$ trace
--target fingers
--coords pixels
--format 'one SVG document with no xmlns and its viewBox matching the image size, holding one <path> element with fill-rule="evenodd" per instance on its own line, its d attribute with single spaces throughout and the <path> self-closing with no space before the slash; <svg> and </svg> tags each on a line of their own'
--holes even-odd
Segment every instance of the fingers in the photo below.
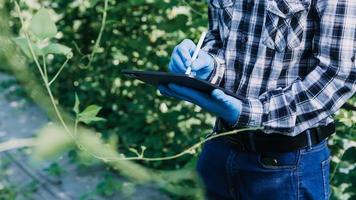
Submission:
<svg viewBox="0 0 356 200">
<path fill-rule="evenodd" d="M 178 53 L 180 57 L 182 62 L 184 63 L 185 67 L 187 67 L 191 65 L 191 61 L 192 55 L 193 54 L 196 47 L 196 46 L 193 41 L 187 39 L 178 45 L 177 50 Z"/>
<path fill-rule="evenodd" d="M 185 39 L 187 40 L 182 41 L 180 44 L 175 47 L 172 54 L 171 59 L 169 66 L 169 70 L 172 72 L 180 74 L 185 73 L 187 67 L 191 65 L 191 57 L 194 51 L 196 46 L 195 45 L 191 40 Z"/>
<path fill-rule="evenodd" d="M 229 101 L 230 100 L 230 96 L 225 94 L 222 90 L 216 89 L 214 89 L 211 94 L 213 98 L 223 103 L 225 103 Z"/>
<path fill-rule="evenodd" d="M 184 96 L 177 94 L 168 88 L 167 86 L 159 85 L 158 88 L 159 91 L 162 95 L 175 98 L 183 100 L 190 102 L 191 102 L 190 99 L 189 99 Z"/>
<path fill-rule="evenodd" d="M 174 84 L 169 84 L 168 86 L 171 90 L 180 95 L 185 96 L 191 100 L 190 102 L 199 106 L 207 111 L 212 112 L 216 114 L 219 114 L 215 111 L 221 109 L 221 103 L 218 101 L 217 101 L 209 95 L 202 92 L 197 91 L 193 89 L 181 86 Z"/>
<path fill-rule="evenodd" d="M 181 86 L 174 84 L 169 84 L 168 87 L 170 89 L 177 94 L 181 96 L 185 96 L 187 98 L 191 100 L 190 102 L 201 105 L 203 103 L 209 99 L 209 96 L 196 90 Z"/>
<path fill-rule="evenodd" d="M 212 97 L 217 100 L 225 104 L 226 105 L 232 105 L 241 107 L 241 101 L 238 99 L 229 95 L 225 94 L 222 90 L 216 89 L 214 89 L 211 94 Z"/>
<path fill-rule="evenodd" d="M 208 67 L 212 67 L 214 63 L 212 56 L 210 56 L 207 52 L 203 51 L 200 51 L 196 60 L 192 63 L 191 67 L 193 71 L 198 71 L 204 68 Z"/>
<path fill-rule="evenodd" d="M 174 73 L 178 73 L 178 74 L 186 72 L 185 71 L 185 67 L 183 63 L 178 54 L 173 54 L 169 65 L 169 70 Z"/>
</svg>

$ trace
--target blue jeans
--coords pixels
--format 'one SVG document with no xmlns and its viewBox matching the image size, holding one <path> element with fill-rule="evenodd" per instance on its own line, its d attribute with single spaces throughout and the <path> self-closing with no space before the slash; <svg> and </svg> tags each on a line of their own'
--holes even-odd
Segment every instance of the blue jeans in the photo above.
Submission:
<svg viewBox="0 0 356 200">
<path fill-rule="evenodd" d="M 287 153 L 257 153 L 241 152 L 237 150 L 220 138 L 216 138 L 206 143 L 200 156 L 197 166 L 197 170 L 205 185 L 207 193 L 207 199 L 216 200 L 314 200 L 316 199 L 321 200 L 329 199 L 330 190 L 329 183 L 330 154 L 326 140 L 313 147 L 310 147 Z"/>
</svg>

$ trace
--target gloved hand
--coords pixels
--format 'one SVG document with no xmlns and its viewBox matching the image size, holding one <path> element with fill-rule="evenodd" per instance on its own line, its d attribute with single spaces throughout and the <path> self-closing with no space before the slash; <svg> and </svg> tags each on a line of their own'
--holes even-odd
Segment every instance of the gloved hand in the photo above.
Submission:
<svg viewBox="0 0 356 200">
<path fill-rule="evenodd" d="M 186 39 L 174 48 L 168 68 L 171 72 L 179 74 L 184 74 L 189 66 L 191 66 L 192 72 L 194 76 L 200 79 L 206 80 L 214 69 L 214 61 L 213 57 L 206 52 L 200 49 L 197 59 L 192 62 L 192 56 L 195 50 L 196 46 L 191 40 Z"/>
<path fill-rule="evenodd" d="M 217 116 L 225 120 L 230 125 L 234 125 L 238 119 L 240 115 L 242 107 L 241 101 L 231 96 L 227 95 L 222 91 L 218 89 L 213 90 L 210 95 L 185 87 L 174 84 L 170 84 L 167 86 L 160 85 L 158 88 L 161 94 L 183 100 L 190 102 L 199 106 L 209 112 L 213 113 Z"/>
</svg>

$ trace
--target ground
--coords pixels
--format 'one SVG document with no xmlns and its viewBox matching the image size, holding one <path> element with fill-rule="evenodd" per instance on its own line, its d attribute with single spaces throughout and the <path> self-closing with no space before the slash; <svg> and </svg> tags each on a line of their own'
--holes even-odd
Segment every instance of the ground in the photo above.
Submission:
<svg viewBox="0 0 356 200">
<path fill-rule="evenodd" d="M 142 186 L 136 186 L 123 178 L 118 176 L 115 172 L 106 170 L 104 165 L 100 165 L 92 167 L 87 167 L 74 162 L 66 155 L 54 161 L 49 161 L 45 163 L 36 164 L 31 159 L 31 149 L 18 149 L 0 153 L 0 200 L 17 199 L 53 200 L 90 199 L 100 200 L 103 199 L 120 199 L 149 200 L 153 199 L 160 200 L 170 199 L 153 188 Z M 39 128 L 50 121 L 46 116 L 34 103 L 27 99 L 23 91 L 14 78 L 4 73 L 0 73 L 0 141 L 3 142 L 13 138 L 22 138 L 31 137 L 35 135 Z"/>
</svg>

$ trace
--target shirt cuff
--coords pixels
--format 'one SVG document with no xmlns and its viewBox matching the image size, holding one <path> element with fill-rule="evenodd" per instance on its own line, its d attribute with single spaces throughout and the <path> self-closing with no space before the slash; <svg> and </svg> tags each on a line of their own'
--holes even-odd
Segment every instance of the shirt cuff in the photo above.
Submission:
<svg viewBox="0 0 356 200">
<path fill-rule="evenodd" d="M 257 99 L 245 99 L 243 100 L 242 101 L 242 109 L 239 117 L 233 128 L 250 127 L 261 127 L 262 125 L 262 119 L 264 111 L 263 105 L 261 101 Z"/>
<path fill-rule="evenodd" d="M 209 53 L 213 58 L 214 60 L 214 68 L 213 70 L 207 79 L 207 81 L 211 83 L 212 84 L 216 85 L 220 85 L 221 82 L 223 78 L 225 71 L 225 61 L 217 56 Z"/>
</svg>

